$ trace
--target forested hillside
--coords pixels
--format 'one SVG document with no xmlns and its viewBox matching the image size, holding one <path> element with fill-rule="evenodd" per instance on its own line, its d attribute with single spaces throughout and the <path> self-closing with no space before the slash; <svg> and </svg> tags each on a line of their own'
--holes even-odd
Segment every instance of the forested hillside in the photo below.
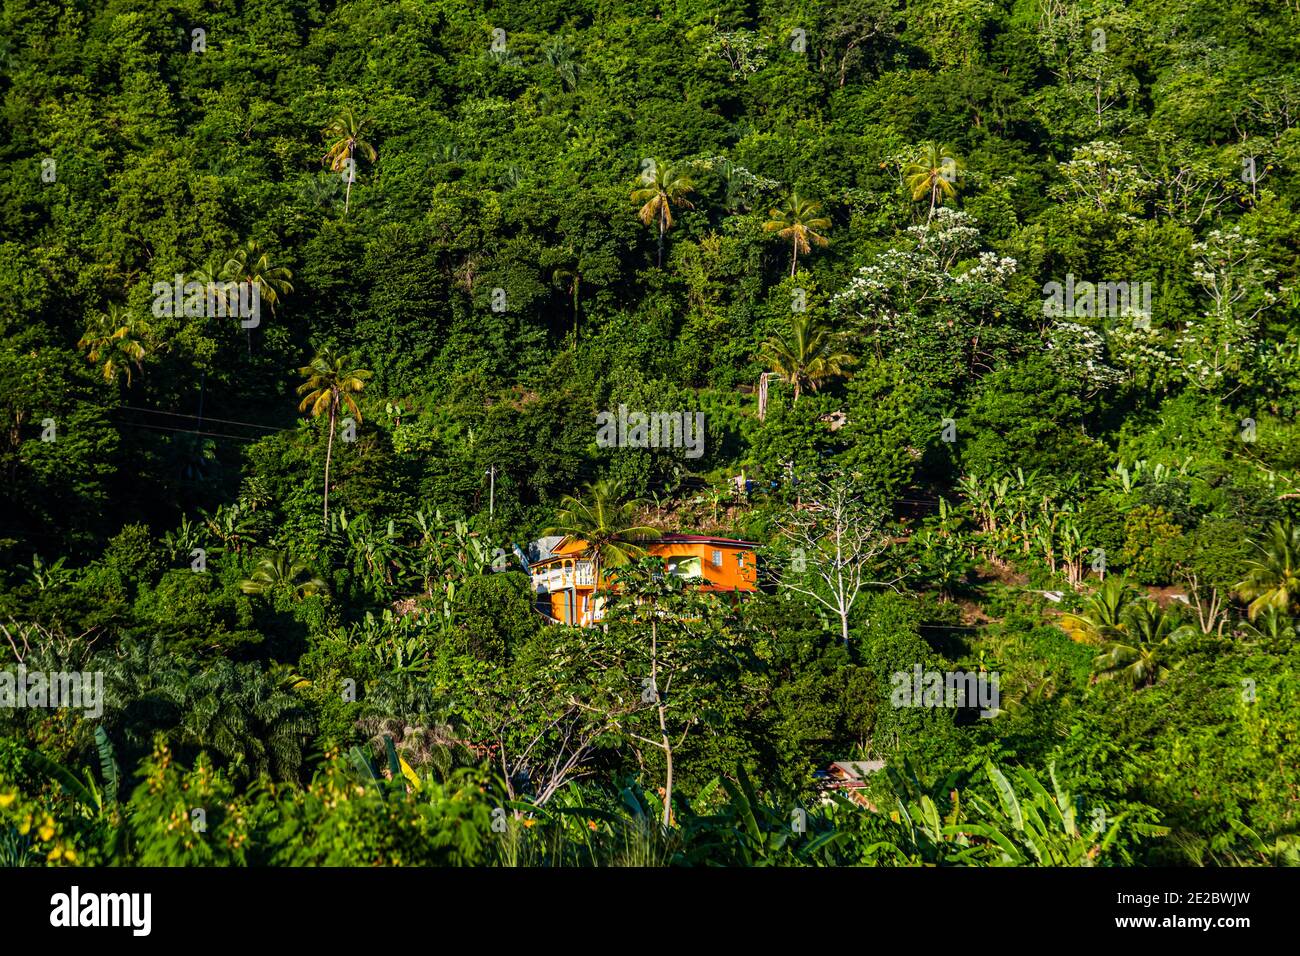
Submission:
<svg viewBox="0 0 1300 956">
<path fill-rule="evenodd" d="M 356 0 L 2 0 L 0 42 L 0 864 L 1243 865 L 1297 863 L 1300 789 L 1300 6 L 1293 1 L 705 0 Z M 538 611 L 530 543 L 567 534 L 613 579 L 597 626 L 555 624 Z M 664 533 L 753 542 L 758 590 L 705 594 L 646 551 Z M 103 693 L 56 707 L 53 676 L 73 673 Z M 981 700 L 929 693 L 933 675 L 967 677 Z M 636 430 L 657 412 L 681 426 Z"/>
</svg>

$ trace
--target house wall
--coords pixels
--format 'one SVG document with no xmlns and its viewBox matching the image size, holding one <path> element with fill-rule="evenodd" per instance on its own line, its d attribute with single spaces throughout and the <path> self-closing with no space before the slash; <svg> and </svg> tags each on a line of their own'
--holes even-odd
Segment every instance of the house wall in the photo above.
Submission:
<svg viewBox="0 0 1300 956">
<path fill-rule="evenodd" d="M 705 591 L 757 591 L 756 555 L 752 548 L 728 544 L 713 544 L 706 542 L 652 542 L 647 545 L 648 554 L 666 559 L 673 557 L 699 557 L 703 580 L 696 586 Z M 552 617 L 564 623 L 577 624 L 590 614 L 593 590 L 589 585 L 551 592 L 549 596 Z M 553 553 L 548 560 L 535 566 L 535 570 L 564 565 L 572 566 L 586 548 L 585 543 L 571 540 L 565 547 Z M 714 550 L 720 551 L 721 564 L 713 564 Z M 609 580 L 602 570 L 603 584 Z M 743 555 L 744 567 L 739 563 Z"/>
<path fill-rule="evenodd" d="M 695 542 L 677 543 L 652 543 L 647 547 L 651 554 L 664 557 L 677 557 L 692 556 L 701 558 L 701 571 L 706 582 L 705 589 L 738 590 L 754 590 L 758 587 L 754 553 L 752 549 Z M 721 566 L 713 564 L 712 555 L 714 550 L 721 551 Z M 745 567 L 740 567 L 738 558 L 743 555 Z"/>
</svg>

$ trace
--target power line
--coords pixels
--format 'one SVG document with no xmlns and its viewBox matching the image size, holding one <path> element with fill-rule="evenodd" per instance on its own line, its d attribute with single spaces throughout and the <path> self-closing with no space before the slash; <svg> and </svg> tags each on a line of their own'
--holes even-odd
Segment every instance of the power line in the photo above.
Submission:
<svg viewBox="0 0 1300 956">
<path fill-rule="evenodd" d="M 261 429 L 274 432 L 284 431 L 285 429 L 277 427 L 239 421 L 222 419 L 209 416 L 193 415 L 161 410 L 122 405 L 117 407 L 128 410 L 201 421 L 211 421 L 225 424 L 229 424 Z"/>
<path fill-rule="evenodd" d="M 133 427 L 168 432 L 190 434 L 248 442 L 258 441 L 257 438 L 196 430 L 197 429 L 184 429 L 130 422 L 123 422 L 119 425 L 126 427 Z"/>
</svg>

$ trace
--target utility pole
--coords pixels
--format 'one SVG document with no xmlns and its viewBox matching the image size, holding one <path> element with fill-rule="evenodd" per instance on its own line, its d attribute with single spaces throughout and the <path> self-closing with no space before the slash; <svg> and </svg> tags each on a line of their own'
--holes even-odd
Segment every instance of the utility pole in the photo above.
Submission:
<svg viewBox="0 0 1300 956">
<path fill-rule="evenodd" d="M 486 473 L 490 476 L 490 484 L 489 513 L 491 519 L 494 514 L 494 494 L 495 472 L 495 466 L 491 465 Z"/>
</svg>

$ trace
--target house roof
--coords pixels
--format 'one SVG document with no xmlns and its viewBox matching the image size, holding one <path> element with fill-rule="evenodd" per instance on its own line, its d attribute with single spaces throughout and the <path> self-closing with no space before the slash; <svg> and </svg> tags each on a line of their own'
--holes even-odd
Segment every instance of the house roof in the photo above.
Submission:
<svg viewBox="0 0 1300 956">
<path fill-rule="evenodd" d="M 757 543 L 743 540 L 703 535 L 681 534 L 665 534 L 655 540 L 660 543 L 698 543 L 717 544 L 727 546 L 753 548 L 759 547 Z"/>
<path fill-rule="evenodd" d="M 648 548 L 658 545 L 691 544 L 700 544 L 731 548 L 742 548 L 753 549 L 758 547 L 758 543 L 735 539 L 703 535 L 666 533 L 657 538 L 647 539 L 639 543 Z M 570 557 L 583 551 L 584 547 L 576 546 L 581 539 L 571 535 L 559 539 L 551 545 L 548 551 L 531 562 L 534 563 L 544 562 L 561 556 Z M 551 539 L 539 539 L 545 541 Z"/>
<path fill-rule="evenodd" d="M 829 769 L 833 772 L 838 772 L 849 779 L 860 780 L 884 768 L 885 760 L 871 760 L 869 761 L 839 761 L 832 763 Z"/>
<path fill-rule="evenodd" d="M 565 536 L 561 535 L 545 536 L 528 543 L 524 549 L 527 559 L 530 564 L 543 560 L 550 556 L 558 545 L 565 540 Z"/>
</svg>

